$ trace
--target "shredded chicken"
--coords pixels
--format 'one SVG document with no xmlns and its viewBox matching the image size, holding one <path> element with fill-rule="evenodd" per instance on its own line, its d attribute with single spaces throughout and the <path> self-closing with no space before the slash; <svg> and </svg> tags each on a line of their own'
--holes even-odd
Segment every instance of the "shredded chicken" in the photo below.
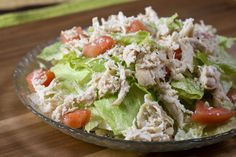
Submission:
<svg viewBox="0 0 236 157">
<path fill-rule="evenodd" d="M 143 53 L 138 55 L 137 58 L 135 69 L 136 72 L 135 75 L 138 81 L 138 83 L 144 86 L 146 86 L 155 85 L 157 80 L 162 79 L 162 81 L 165 77 L 167 72 L 166 71 L 166 67 L 162 60 L 161 60 L 163 53 L 161 52 L 152 52 L 154 53 L 147 54 L 143 54 Z"/>
<path fill-rule="evenodd" d="M 121 82 L 120 87 L 121 85 L 120 90 L 118 96 L 118 97 L 113 103 L 113 105 L 120 105 L 124 99 L 126 95 L 129 91 L 130 87 L 127 81 L 126 80 L 126 76 L 125 69 L 120 65 L 119 64 L 120 74 L 120 80 Z"/>
<path fill-rule="evenodd" d="M 193 21 L 194 21 L 191 17 L 190 19 L 186 19 L 183 23 L 184 24 L 182 29 L 179 33 L 179 36 L 180 38 L 185 37 L 192 37 L 193 33 L 193 27 L 194 29 Z"/>
<path fill-rule="evenodd" d="M 224 105 L 225 102 L 231 102 L 224 91 L 223 87 L 220 81 L 220 73 L 217 69 L 216 67 L 212 66 L 203 66 L 201 70 L 200 81 L 200 82 L 203 87 L 204 88 L 208 90 L 212 90 L 213 100 L 214 106 L 226 107 Z"/>
<path fill-rule="evenodd" d="M 178 123 L 180 127 L 182 127 L 184 122 L 184 113 L 192 114 L 192 112 L 186 109 L 185 108 L 180 102 L 176 91 L 173 89 L 172 89 L 170 84 L 168 83 L 158 83 L 160 90 L 161 88 L 162 95 L 161 93 L 160 98 L 167 104 L 165 104 L 167 109 L 172 116 Z"/>
<path fill-rule="evenodd" d="M 126 63 L 129 68 L 130 66 L 130 64 L 135 63 L 138 53 L 140 53 L 142 50 L 142 48 L 136 44 L 134 43 L 132 44 L 131 44 L 125 47 L 123 51 L 123 59 Z"/>
<path fill-rule="evenodd" d="M 54 89 L 55 88 L 59 85 L 57 82 L 57 80 L 53 80 L 48 87 L 45 87 L 39 84 L 36 83 L 39 81 L 35 81 L 34 88 L 35 86 L 36 93 L 31 94 L 30 97 L 33 102 L 39 107 L 40 111 L 47 115 L 49 115 L 53 120 L 57 121 L 61 121 L 62 116 L 66 113 L 70 112 L 78 108 L 73 106 L 76 95 L 66 95 L 62 92 L 59 92 Z M 50 97 L 50 98 L 47 97 L 51 96 Z"/>
<path fill-rule="evenodd" d="M 192 46 L 188 40 L 186 40 L 182 39 L 181 41 L 180 39 L 180 47 L 182 51 L 182 56 L 181 60 L 182 62 L 182 66 L 186 66 L 187 69 L 191 72 L 193 72 L 194 68 L 193 64 L 194 50 Z"/>
<path fill-rule="evenodd" d="M 193 36 L 195 40 L 193 40 L 193 43 L 199 48 L 203 48 L 203 51 L 207 53 L 207 54 L 211 56 L 215 56 L 215 55 L 219 48 L 218 49 L 218 44 L 216 40 L 216 34 L 215 36 L 216 30 L 216 29 L 209 25 L 205 25 L 201 20 L 201 23 L 199 24 L 195 24 L 194 27 L 193 32 Z"/>
<path fill-rule="evenodd" d="M 167 115 L 166 113 L 158 103 L 158 102 L 151 100 L 150 96 L 149 95 L 145 95 L 145 103 L 141 106 L 137 116 L 136 123 L 134 122 L 133 126 L 129 129 L 123 132 L 124 136 L 125 136 L 125 140 L 147 141 L 167 141 L 172 139 L 172 136 L 174 132 L 173 127 L 174 122 L 172 118 Z"/>
</svg>

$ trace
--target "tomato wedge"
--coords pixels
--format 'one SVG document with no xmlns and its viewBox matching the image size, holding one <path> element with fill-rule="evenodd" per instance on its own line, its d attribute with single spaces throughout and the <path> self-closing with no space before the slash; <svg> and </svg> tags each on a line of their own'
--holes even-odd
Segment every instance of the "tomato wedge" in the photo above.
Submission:
<svg viewBox="0 0 236 157">
<path fill-rule="evenodd" d="M 111 37 L 107 36 L 102 36 L 100 37 L 94 41 L 95 44 L 100 46 L 102 51 L 105 52 L 107 50 L 111 49 L 115 44 L 115 42 Z"/>
<path fill-rule="evenodd" d="M 228 98 L 230 99 L 233 104 L 236 104 L 236 90 L 234 89 L 230 89 L 228 93 L 227 94 Z"/>
<path fill-rule="evenodd" d="M 227 121 L 231 118 L 236 115 L 236 111 L 231 111 L 227 109 L 221 107 L 213 108 L 215 107 L 210 107 L 206 106 L 204 102 L 202 101 L 197 101 L 196 104 L 196 109 L 192 116 L 192 121 L 197 122 L 204 124 L 219 124 L 223 123 Z"/>
<path fill-rule="evenodd" d="M 55 78 L 55 74 L 49 70 L 37 69 L 39 70 L 36 70 L 30 73 L 26 76 L 26 78 L 28 85 L 31 90 L 34 90 L 33 82 L 34 80 L 32 79 L 37 79 L 40 83 L 40 84 L 45 86 L 45 87 L 49 86 L 49 85 L 54 78 Z"/>
<path fill-rule="evenodd" d="M 81 128 L 85 126 L 89 121 L 91 116 L 91 114 L 90 110 L 86 109 L 80 109 L 82 110 L 77 110 L 73 112 L 68 113 L 63 116 L 63 123 L 67 126 L 71 127 L 72 128 Z"/>
<path fill-rule="evenodd" d="M 112 48 L 115 44 L 115 42 L 111 37 L 107 36 L 102 36 L 98 38 L 95 41 L 84 46 L 83 50 L 83 54 L 87 57 L 95 57 L 106 52 L 108 50 Z"/>
<path fill-rule="evenodd" d="M 175 59 L 181 60 L 182 56 L 182 51 L 179 47 L 176 51 L 175 49 Z"/>
<path fill-rule="evenodd" d="M 134 20 L 134 22 L 133 20 L 128 28 L 127 27 L 127 32 L 134 32 L 132 33 L 142 30 L 147 31 L 147 30 L 142 22 L 138 20 Z"/>
<path fill-rule="evenodd" d="M 49 70 L 45 70 L 42 75 L 46 75 L 46 80 L 41 84 L 44 85 L 46 87 L 50 85 L 51 81 L 55 78 L 55 74 L 51 71 Z"/>
<path fill-rule="evenodd" d="M 60 39 L 60 40 L 62 43 L 66 43 L 72 40 L 77 39 L 79 40 L 80 39 L 80 35 L 83 34 L 83 31 L 81 27 L 75 27 L 70 30 L 67 30 L 63 32 L 61 32 Z"/>
</svg>

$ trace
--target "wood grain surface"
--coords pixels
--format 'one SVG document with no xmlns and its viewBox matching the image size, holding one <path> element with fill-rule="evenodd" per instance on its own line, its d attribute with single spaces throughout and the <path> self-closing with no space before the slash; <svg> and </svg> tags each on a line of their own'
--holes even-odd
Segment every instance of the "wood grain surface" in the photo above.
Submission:
<svg viewBox="0 0 236 157">
<path fill-rule="evenodd" d="M 116 13 L 120 10 L 124 11 L 126 15 L 135 15 L 140 12 L 143 12 L 143 7 L 150 5 L 158 12 L 160 16 L 169 16 L 177 12 L 182 18 L 189 17 L 193 17 L 198 21 L 202 19 L 208 24 L 214 25 L 221 35 L 236 36 L 236 0 L 216 0 L 212 1 L 202 0 L 195 1 L 183 0 L 144 0 L 91 11 L 74 14 L 42 21 L 35 22 L 15 27 L 0 30 L 0 156 L 11 156 L 20 157 L 25 156 L 36 157 L 47 156 L 52 157 L 56 156 L 65 157 L 75 156 L 96 157 L 100 156 L 105 157 L 130 157 L 145 156 L 168 157 L 187 157 L 185 156 L 194 157 L 198 156 L 205 157 L 215 156 L 218 157 L 231 157 L 236 156 L 236 137 L 218 144 L 202 148 L 179 152 L 157 153 L 146 154 L 134 152 L 128 152 L 117 150 L 113 150 L 86 143 L 75 139 L 56 130 L 40 120 L 40 119 L 28 111 L 19 100 L 15 94 L 14 87 L 11 80 L 13 71 L 16 65 L 19 61 L 21 57 L 37 45 L 43 42 L 47 41 L 56 37 L 62 29 L 69 28 L 75 25 L 80 25 L 85 27 L 91 24 L 91 18 L 95 16 L 102 17 L 107 17 L 109 14 Z"/>
</svg>

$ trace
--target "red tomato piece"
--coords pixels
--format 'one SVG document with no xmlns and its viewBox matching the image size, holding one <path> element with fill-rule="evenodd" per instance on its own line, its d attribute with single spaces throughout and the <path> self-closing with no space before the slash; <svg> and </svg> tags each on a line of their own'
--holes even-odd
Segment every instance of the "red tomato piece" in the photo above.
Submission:
<svg viewBox="0 0 236 157">
<path fill-rule="evenodd" d="M 50 70 L 46 70 L 42 73 L 44 73 L 45 76 L 46 74 L 46 79 L 43 83 L 42 85 L 44 85 L 46 87 L 50 85 L 51 81 L 55 78 L 55 74 L 51 71 Z"/>
<path fill-rule="evenodd" d="M 77 110 L 73 112 L 68 113 L 63 116 L 63 123 L 67 126 L 71 127 L 72 128 L 81 128 L 85 126 L 89 121 L 91 116 L 91 114 L 90 110 L 86 109 L 80 109 L 82 110 Z"/>
<path fill-rule="evenodd" d="M 196 109 L 192 116 L 192 121 L 197 122 L 204 124 L 219 124 L 223 123 L 227 121 L 232 117 L 236 115 L 236 111 L 231 111 L 227 109 L 220 107 L 214 108 L 216 107 L 210 107 L 206 106 L 204 102 L 202 101 L 197 101 L 196 104 Z"/>
<path fill-rule="evenodd" d="M 67 30 L 61 33 L 60 37 L 60 41 L 63 43 L 66 43 L 72 40 L 77 39 L 79 40 L 80 39 L 80 35 L 83 34 L 83 31 L 81 27 L 75 27 L 73 28 L 71 29 L 73 30 Z M 69 34 L 71 35 L 66 35 Z M 71 33 L 68 33 L 69 32 Z"/>
<path fill-rule="evenodd" d="M 111 37 L 107 36 L 102 36 L 100 37 L 94 41 L 94 43 L 100 46 L 102 50 L 103 53 L 107 50 L 111 49 L 115 44 L 115 42 Z"/>
<path fill-rule="evenodd" d="M 90 43 L 84 46 L 83 50 L 83 54 L 87 57 L 95 57 L 106 52 L 108 50 L 112 48 L 115 44 L 115 42 L 111 37 L 107 36 L 102 36 L 98 38 L 92 43 Z"/>
<path fill-rule="evenodd" d="M 132 33 L 142 30 L 147 31 L 144 25 L 141 21 L 137 20 L 133 20 L 135 21 L 132 21 L 129 27 L 127 28 L 127 32 L 134 32 Z"/>
<path fill-rule="evenodd" d="M 175 59 L 181 60 L 182 56 L 182 51 L 179 47 L 179 49 L 175 50 Z"/>
<path fill-rule="evenodd" d="M 85 45 L 83 49 L 83 52 L 84 56 L 92 58 L 93 57 L 95 57 L 99 55 L 100 54 L 102 54 L 102 49 L 99 45 L 92 43 Z"/>
<path fill-rule="evenodd" d="M 40 84 L 45 86 L 45 87 L 49 86 L 49 85 L 54 78 L 55 78 L 55 74 L 49 70 L 37 69 L 39 70 L 36 70 L 30 73 L 26 76 L 26 78 L 28 85 L 31 90 L 34 90 L 33 82 L 34 80 L 32 79 L 36 79 L 41 80 L 41 83 Z"/>
<path fill-rule="evenodd" d="M 233 104 L 236 104 L 236 90 L 234 89 L 230 89 L 228 93 L 227 94 L 228 98 L 230 99 Z"/>
</svg>

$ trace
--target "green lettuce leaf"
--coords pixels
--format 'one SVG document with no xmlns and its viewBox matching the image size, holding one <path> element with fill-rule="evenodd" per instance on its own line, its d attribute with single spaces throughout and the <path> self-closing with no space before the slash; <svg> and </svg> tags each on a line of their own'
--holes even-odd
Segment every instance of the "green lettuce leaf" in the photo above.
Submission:
<svg viewBox="0 0 236 157">
<path fill-rule="evenodd" d="M 183 128 L 184 129 L 178 129 L 177 134 L 176 132 L 175 139 L 176 141 L 185 140 L 197 138 L 199 138 L 203 137 L 204 132 L 204 128 L 207 126 L 197 123 L 190 123 L 186 124 Z"/>
<path fill-rule="evenodd" d="M 222 133 L 229 131 L 233 129 L 236 129 L 236 120 L 235 118 L 231 118 L 228 122 L 222 125 L 213 126 L 209 126 L 204 129 L 204 136 L 211 136 Z"/>
<path fill-rule="evenodd" d="M 38 56 L 38 58 L 42 59 L 46 61 L 58 60 L 62 59 L 64 55 L 62 51 L 60 50 L 61 44 L 60 42 L 57 42 L 53 44 L 43 49 L 43 50 Z"/>
<path fill-rule="evenodd" d="M 197 52 L 196 54 L 196 58 L 203 64 L 208 65 L 212 65 L 216 67 L 220 71 L 228 75 L 232 75 L 231 76 L 236 74 L 236 59 L 235 59 L 231 56 L 225 51 L 222 48 L 221 51 L 219 53 L 217 58 L 213 60 L 209 60 L 206 54 L 202 52 Z"/>
<path fill-rule="evenodd" d="M 204 92 L 200 85 L 201 84 L 199 84 L 195 81 L 191 79 L 187 78 L 177 81 L 173 81 L 171 84 L 173 88 L 177 90 L 179 96 L 184 98 L 191 99 L 201 99 L 204 94 Z"/>
<path fill-rule="evenodd" d="M 95 107 L 91 107 L 90 109 L 91 113 L 91 118 L 89 122 L 85 125 L 85 130 L 88 132 L 92 131 L 94 128 L 98 127 L 99 124 L 104 123 L 104 121 L 97 111 Z"/>
<path fill-rule="evenodd" d="M 208 56 L 206 55 L 207 54 L 199 51 L 198 50 L 195 56 L 201 63 L 202 66 L 202 64 L 209 65 L 210 65 L 210 61 L 208 60 Z"/>
<path fill-rule="evenodd" d="M 117 98 L 114 96 L 109 98 L 105 98 L 97 101 L 96 100 L 94 104 L 96 108 L 96 109 L 101 117 L 105 120 L 112 129 L 114 133 L 114 135 L 120 135 L 122 131 L 127 129 L 132 126 L 132 123 L 134 119 L 135 119 L 140 107 L 144 102 L 144 98 L 145 92 L 144 92 L 134 85 L 134 86 L 131 87 L 129 92 L 120 106 L 112 106 L 112 102 Z"/>
<path fill-rule="evenodd" d="M 105 67 L 104 65 L 106 61 L 105 59 L 101 59 L 95 58 L 97 59 L 92 58 L 88 58 L 83 56 L 81 57 L 79 57 L 73 52 L 70 53 L 64 56 L 61 62 L 67 64 L 65 63 L 69 63 L 71 67 L 72 68 L 77 70 L 84 69 L 84 68 L 90 70 L 92 72 L 101 72 L 105 71 Z"/>
<path fill-rule="evenodd" d="M 62 64 L 61 63 L 54 65 L 51 69 L 51 71 L 55 73 L 57 79 L 58 78 L 63 80 L 74 81 L 82 85 L 83 85 L 88 82 L 91 78 L 92 73 L 91 72 L 90 70 L 86 69 L 82 69 L 78 70 L 72 69 L 70 65 L 68 63 L 66 64 Z"/>
<path fill-rule="evenodd" d="M 232 38 L 218 35 L 217 38 L 217 39 L 219 46 L 225 50 L 232 47 L 235 42 L 236 44 L 236 38 Z"/>
<path fill-rule="evenodd" d="M 225 51 L 223 50 L 222 49 L 219 53 L 217 58 L 215 59 L 217 60 L 212 61 L 212 64 L 217 66 L 222 70 L 223 70 L 224 73 L 230 75 L 235 75 L 236 73 L 236 60 Z"/>
<path fill-rule="evenodd" d="M 183 22 L 180 20 L 176 18 L 178 18 L 178 14 L 176 12 L 175 14 L 168 18 L 167 21 L 167 25 L 169 29 L 173 31 L 176 30 L 180 30 L 183 26 Z"/>
<path fill-rule="evenodd" d="M 229 80 L 221 79 L 221 83 L 225 92 L 225 93 L 229 93 L 228 92 L 231 88 L 233 86 L 233 82 Z"/>
<path fill-rule="evenodd" d="M 133 43 L 140 44 L 146 43 L 147 44 L 155 44 L 155 43 L 151 38 L 150 33 L 146 31 L 140 31 L 135 34 L 124 36 L 114 35 L 114 37 L 118 43 L 122 44 L 123 45 L 128 45 Z"/>
</svg>

